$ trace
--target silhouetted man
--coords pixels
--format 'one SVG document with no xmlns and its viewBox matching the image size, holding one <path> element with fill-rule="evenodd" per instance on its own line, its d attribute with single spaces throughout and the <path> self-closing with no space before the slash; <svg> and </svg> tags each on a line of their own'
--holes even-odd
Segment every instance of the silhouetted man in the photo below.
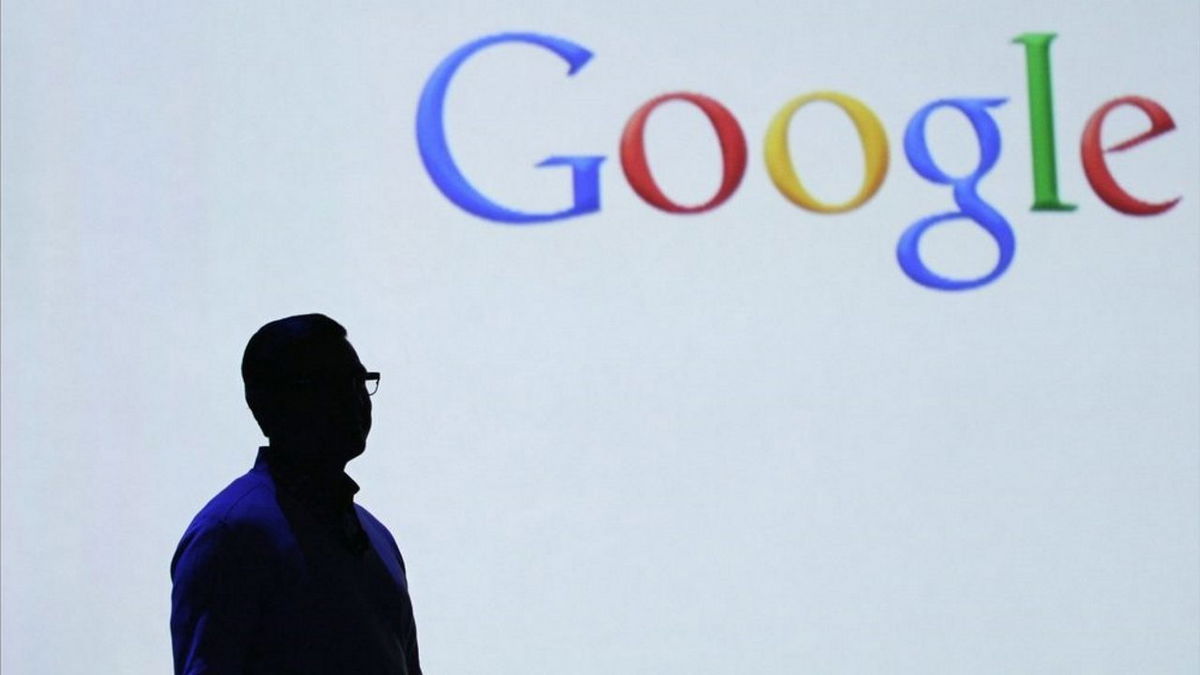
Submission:
<svg viewBox="0 0 1200 675">
<path fill-rule="evenodd" d="M 254 468 L 222 491 L 201 510 L 183 536 L 170 567 L 173 583 L 171 625 L 176 673 L 232 673 L 369 675 L 373 674 L 420 675 L 416 634 L 402 557 L 388 529 L 352 500 L 359 487 L 343 472 L 347 462 L 362 453 L 371 424 L 370 399 L 380 375 L 365 371 L 342 326 L 321 314 L 309 314 L 267 323 L 249 341 L 241 364 L 247 401 L 270 446 L 260 448 Z"/>
</svg>

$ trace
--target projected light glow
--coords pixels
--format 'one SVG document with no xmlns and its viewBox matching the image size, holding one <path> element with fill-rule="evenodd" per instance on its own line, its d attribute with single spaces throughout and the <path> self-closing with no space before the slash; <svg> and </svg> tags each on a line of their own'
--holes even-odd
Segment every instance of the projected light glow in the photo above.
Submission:
<svg viewBox="0 0 1200 675">
<path fill-rule="evenodd" d="M 920 218 L 902 233 L 896 249 L 898 263 L 911 280 L 937 290 L 964 290 L 988 285 L 1005 273 L 1015 254 L 1015 236 L 1006 218 L 980 197 L 976 187 L 1000 157 L 1001 133 L 986 109 L 1004 104 L 1006 98 L 948 98 L 929 103 L 912 116 L 903 138 L 906 157 L 917 174 L 933 183 L 951 186 L 957 210 Z M 735 115 L 715 99 L 698 93 L 676 92 L 657 96 L 636 110 L 626 124 L 620 142 L 621 164 L 630 186 L 646 203 L 667 213 L 701 214 L 720 206 L 735 193 L 745 173 L 747 153 L 745 137 Z M 764 139 L 764 156 L 768 172 L 777 189 L 792 203 L 815 213 L 840 213 L 854 210 L 872 198 L 884 181 L 888 165 L 888 144 L 882 124 L 872 110 L 862 102 L 841 92 L 822 90 L 789 100 L 774 116 Z M 568 77 L 574 75 L 593 58 L 591 50 L 563 38 L 533 33 L 505 33 L 478 38 L 451 53 L 431 74 L 422 92 L 417 113 L 417 141 L 427 172 L 445 196 L 467 212 L 498 223 L 519 225 L 553 222 L 597 212 L 601 201 L 599 170 L 605 155 L 548 157 L 536 166 L 569 166 L 572 172 L 573 194 L 571 205 L 556 212 L 530 213 L 503 206 L 479 192 L 460 171 L 449 150 L 444 123 L 444 103 L 449 84 L 458 68 L 476 52 L 499 43 L 524 42 L 550 51 L 569 63 Z M 694 104 L 706 115 L 716 132 L 722 155 L 722 182 L 713 197 L 700 205 L 678 205 L 661 191 L 649 169 L 644 146 L 644 127 L 652 111 L 671 99 Z M 852 119 L 861 142 L 865 170 L 860 190 L 846 202 L 831 205 L 808 192 L 794 169 L 787 142 L 789 122 L 798 109 L 814 101 L 827 101 L 841 108 Z M 1117 211 L 1132 215 L 1153 215 L 1168 211 L 1179 198 L 1156 204 L 1141 201 L 1123 189 L 1108 170 L 1103 153 L 1128 149 L 1175 128 L 1171 116 L 1162 106 L 1148 98 L 1129 96 L 1106 102 L 1089 118 L 1081 142 L 1081 163 L 1089 182 L 1101 200 Z M 1028 33 L 1013 40 L 1026 46 L 1034 191 L 1033 211 L 1069 211 L 1076 208 L 1059 200 L 1057 186 L 1049 50 L 1054 33 Z M 980 277 L 963 279 L 948 278 L 931 270 L 921 258 L 919 241 L 935 225 L 963 217 L 979 225 L 996 243 L 999 255 L 993 268 Z M 951 177 L 939 169 L 930 154 L 924 124 L 932 112 L 942 107 L 956 109 L 968 119 L 977 137 L 980 164 L 967 176 Z M 1150 117 L 1151 129 L 1103 151 L 1100 132 L 1106 115 L 1119 106 L 1133 106 Z"/>
<path fill-rule="evenodd" d="M 730 2 L 721 0 L 581 2 L 169 2 L 0 0 L 0 483 L 0 673 L 172 673 L 170 560 L 195 513 L 252 465 L 264 437 L 245 401 L 239 367 L 249 336 L 268 320 L 315 311 L 336 318 L 371 368 L 393 374 L 374 399 L 368 450 L 348 466 L 357 502 L 389 526 L 403 555 L 426 673 L 857 675 L 1131 673 L 1200 674 L 1200 122 L 1200 2 L 1175 0 Z"/>
</svg>

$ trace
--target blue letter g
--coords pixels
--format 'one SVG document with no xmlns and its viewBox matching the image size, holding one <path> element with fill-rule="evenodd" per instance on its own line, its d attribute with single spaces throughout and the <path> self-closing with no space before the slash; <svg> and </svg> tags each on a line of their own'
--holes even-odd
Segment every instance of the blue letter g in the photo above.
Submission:
<svg viewBox="0 0 1200 675">
<path fill-rule="evenodd" d="M 1010 226 L 1001 214 L 984 201 L 977 193 L 978 183 L 994 165 L 1000 153 L 1000 132 L 986 108 L 1001 105 L 1006 99 L 945 99 L 932 102 L 919 110 L 910 121 L 905 131 L 904 146 L 909 162 L 918 174 L 932 182 L 951 186 L 954 200 L 959 210 L 930 216 L 916 222 L 903 233 L 897 245 L 897 259 L 904 272 L 917 283 L 940 290 L 963 290 L 983 286 L 993 281 L 1003 274 L 1011 262 L 1015 251 L 1015 238 Z M 960 218 L 970 219 L 984 229 L 995 240 L 999 253 L 997 263 L 989 273 L 974 279 L 953 279 L 939 275 L 928 268 L 920 256 L 919 245 L 921 237 L 932 227 L 940 223 Z M 972 173 L 959 177 L 949 176 L 934 163 L 926 143 L 925 127 L 928 116 L 939 107 L 952 107 L 964 114 L 972 125 L 978 140 L 980 163 Z"/>
</svg>

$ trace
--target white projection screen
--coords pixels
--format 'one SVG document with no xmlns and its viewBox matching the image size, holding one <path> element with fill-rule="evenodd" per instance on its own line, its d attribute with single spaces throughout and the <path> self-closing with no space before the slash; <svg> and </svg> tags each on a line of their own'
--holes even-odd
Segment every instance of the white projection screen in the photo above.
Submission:
<svg viewBox="0 0 1200 675">
<path fill-rule="evenodd" d="M 2 658 L 4 673 L 170 673 L 169 560 L 188 521 L 211 496 L 249 468 L 263 439 L 244 403 L 238 364 L 247 339 L 263 322 L 318 311 L 343 322 L 367 367 L 383 372 L 367 453 L 347 466 L 361 502 L 392 530 L 406 558 L 425 673 L 597 674 L 1197 673 L 1200 659 L 1200 4 L 1191 1 L 619 2 L 4 2 L 2 20 Z"/>
</svg>

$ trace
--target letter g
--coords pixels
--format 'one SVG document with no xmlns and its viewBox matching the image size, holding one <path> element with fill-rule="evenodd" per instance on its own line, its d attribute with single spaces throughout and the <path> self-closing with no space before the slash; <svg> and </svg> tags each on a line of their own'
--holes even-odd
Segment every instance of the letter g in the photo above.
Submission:
<svg viewBox="0 0 1200 675">
<path fill-rule="evenodd" d="M 904 140 L 905 151 L 910 164 L 918 174 L 930 182 L 951 186 L 953 199 L 959 210 L 934 215 L 921 219 L 905 230 L 897 245 L 897 259 L 904 272 L 913 280 L 927 287 L 949 291 L 964 290 L 984 286 L 999 278 L 1007 269 L 1015 254 L 1015 237 L 1011 227 L 1003 215 L 982 199 L 977 192 L 978 184 L 996 163 L 1000 152 L 1000 131 L 987 109 L 1003 104 L 1005 99 L 981 99 L 964 98 L 937 100 L 920 109 L 908 123 Z M 942 223 L 959 219 L 972 220 L 993 239 L 998 249 L 998 260 L 991 271 L 975 279 L 956 279 L 943 276 L 930 269 L 922 259 L 919 248 L 920 241 L 930 228 Z M 929 151 L 925 130 L 927 119 L 936 110 L 943 107 L 956 109 L 968 119 L 977 137 L 980 156 L 979 166 L 968 175 L 955 177 L 947 174 L 936 165 Z"/>
<path fill-rule="evenodd" d="M 542 47 L 556 54 L 569 64 L 568 76 L 572 76 L 591 59 L 592 53 L 584 47 L 560 38 L 532 33 L 505 33 L 483 37 L 460 47 L 439 64 L 427 81 L 419 101 L 416 124 L 417 141 L 423 162 L 431 178 L 445 196 L 464 210 L 488 220 L 512 224 L 530 224 L 559 220 L 594 212 L 600 208 L 599 168 L 604 156 L 552 156 L 539 163 L 538 167 L 566 165 L 571 167 L 573 180 L 573 204 L 564 210 L 548 213 L 526 213 L 507 208 L 487 198 L 470 184 L 454 162 L 447 143 L 444 125 L 444 102 L 449 83 L 458 68 L 476 52 L 493 45 L 508 42 L 523 42 Z"/>
</svg>

